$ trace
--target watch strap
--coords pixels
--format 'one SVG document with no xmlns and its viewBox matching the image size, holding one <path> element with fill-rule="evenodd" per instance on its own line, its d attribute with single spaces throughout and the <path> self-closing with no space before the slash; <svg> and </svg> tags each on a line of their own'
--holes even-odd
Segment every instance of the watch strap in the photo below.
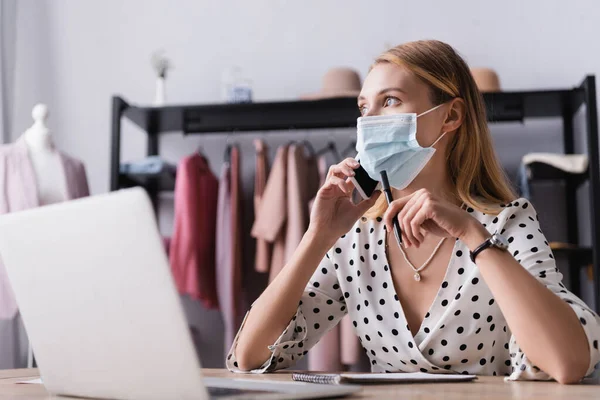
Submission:
<svg viewBox="0 0 600 400">
<path fill-rule="evenodd" d="M 470 253 L 470 258 L 473 263 L 475 263 L 476 256 L 483 251 L 493 245 L 492 241 L 492 237 L 490 237 L 487 239 L 480 245 L 472 251 Z"/>
</svg>

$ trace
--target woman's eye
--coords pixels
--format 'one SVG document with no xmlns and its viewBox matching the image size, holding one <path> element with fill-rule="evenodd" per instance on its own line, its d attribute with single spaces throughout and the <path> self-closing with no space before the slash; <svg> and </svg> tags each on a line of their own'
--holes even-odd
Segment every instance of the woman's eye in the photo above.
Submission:
<svg viewBox="0 0 600 400">
<path fill-rule="evenodd" d="M 359 106 L 359 110 L 361 115 L 365 115 L 367 111 L 367 107 L 363 105 L 361 106 Z"/>
<path fill-rule="evenodd" d="M 394 97 L 387 97 L 385 100 L 385 106 L 387 107 L 396 105 L 400 103 L 400 101 L 398 98 Z"/>
</svg>

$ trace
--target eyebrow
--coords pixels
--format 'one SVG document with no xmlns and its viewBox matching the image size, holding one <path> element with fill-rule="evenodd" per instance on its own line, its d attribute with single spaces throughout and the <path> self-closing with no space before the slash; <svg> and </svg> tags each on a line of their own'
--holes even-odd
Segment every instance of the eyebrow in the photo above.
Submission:
<svg viewBox="0 0 600 400">
<path fill-rule="evenodd" d="M 403 93 L 406 94 L 406 92 L 401 88 L 397 87 L 393 87 L 391 88 L 387 88 L 382 90 L 377 93 L 377 96 L 379 96 L 388 92 L 394 91 L 398 91 Z M 363 100 L 366 98 L 362 95 L 358 97 L 357 100 Z"/>
</svg>

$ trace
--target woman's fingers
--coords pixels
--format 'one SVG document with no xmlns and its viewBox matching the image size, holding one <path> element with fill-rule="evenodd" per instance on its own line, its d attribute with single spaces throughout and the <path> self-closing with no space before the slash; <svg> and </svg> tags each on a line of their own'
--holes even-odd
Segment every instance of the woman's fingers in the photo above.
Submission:
<svg viewBox="0 0 600 400">
<path fill-rule="evenodd" d="M 346 180 L 334 175 L 333 175 L 328 178 L 328 182 L 332 185 L 334 185 L 340 188 L 340 189 L 344 194 L 349 195 L 351 192 L 350 186 L 351 186 Z"/>
<path fill-rule="evenodd" d="M 358 167 L 359 165 L 357 161 L 351 158 L 348 158 L 335 165 L 331 166 L 328 173 L 328 177 L 330 176 L 347 177 L 351 177 L 355 175 L 354 169 Z"/>
<path fill-rule="evenodd" d="M 419 230 L 422 225 L 428 220 L 428 211 L 426 207 L 420 207 L 416 214 L 413 216 L 410 222 L 411 230 Z"/>
<path fill-rule="evenodd" d="M 402 212 L 403 216 L 400 220 L 403 230 L 409 238 L 409 241 L 417 247 L 421 244 L 424 239 L 424 237 L 421 233 L 420 225 L 414 225 L 414 219 L 418 212 L 419 213 L 421 209 L 422 203 L 417 200 L 409 208 L 408 203 L 405 207 Z"/>
<path fill-rule="evenodd" d="M 418 230 L 414 231 L 411 226 L 410 222 L 413 216 L 417 213 L 419 208 L 420 208 L 421 200 L 424 196 L 424 191 L 418 191 L 414 193 L 414 194 L 400 212 L 397 217 L 404 233 L 405 231 L 411 245 L 419 246 L 423 239 Z"/>
<path fill-rule="evenodd" d="M 328 172 L 327 179 L 323 187 L 324 190 L 331 190 L 332 186 L 337 186 L 347 197 L 351 194 L 353 186 L 351 182 L 347 178 L 353 177 L 355 174 L 354 169 L 359 166 L 358 162 L 352 158 L 347 158 L 341 162 L 330 167 Z"/>
<path fill-rule="evenodd" d="M 341 162 L 349 166 L 354 169 L 359 167 L 360 165 L 358 161 L 357 161 L 353 158 L 350 157 L 345 159 Z"/>
<path fill-rule="evenodd" d="M 409 200 L 406 203 L 404 207 L 400 211 L 397 216 L 399 220 L 402 220 L 406 214 L 408 210 L 412 207 L 413 203 L 414 205 L 424 193 L 423 189 L 419 190 L 418 190 L 411 195 Z"/>
<path fill-rule="evenodd" d="M 343 176 L 350 177 L 355 175 L 355 173 L 353 169 L 347 165 L 342 163 L 341 164 L 335 165 L 331 167 L 332 171 L 332 175 L 339 176 Z"/>
<path fill-rule="evenodd" d="M 405 233 L 405 231 L 401 230 L 402 234 L 401 232 L 402 240 L 402 244 L 406 247 L 410 247 L 412 245 L 407 236 Z"/>
<path fill-rule="evenodd" d="M 383 221 L 385 225 L 387 230 L 390 231 L 393 229 L 393 219 L 397 217 L 399 213 L 406 205 L 416 193 L 405 197 L 395 200 L 389 204 L 387 209 L 383 217 Z M 402 240 L 407 243 L 407 246 L 411 244 L 404 233 L 402 232 Z"/>
<path fill-rule="evenodd" d="M 391 202 L 388 206 L 386 211 L 383 217 L 383 221 L 385 225 L 388 230 L 392 229 L 392 222 L 393 218 L 399 213 L 412 196 L 413 195 L 409 195 L 400 199 L 395 200 Z"/>
</svg>

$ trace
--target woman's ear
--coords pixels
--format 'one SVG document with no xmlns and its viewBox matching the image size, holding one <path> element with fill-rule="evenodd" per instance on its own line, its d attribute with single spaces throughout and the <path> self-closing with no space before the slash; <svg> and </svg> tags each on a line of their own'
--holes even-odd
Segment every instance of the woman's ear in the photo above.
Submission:
<svg viewBox="0 0 600 400">
<path fill-rule="evenodd" d="M 459 98 L 454 98 L 451 102 L 443 125 L 441 131 L 450 133 L 457 130 L 462 124 L 464 119 L 466 106 L 463 99 Z"/>
</svg>

